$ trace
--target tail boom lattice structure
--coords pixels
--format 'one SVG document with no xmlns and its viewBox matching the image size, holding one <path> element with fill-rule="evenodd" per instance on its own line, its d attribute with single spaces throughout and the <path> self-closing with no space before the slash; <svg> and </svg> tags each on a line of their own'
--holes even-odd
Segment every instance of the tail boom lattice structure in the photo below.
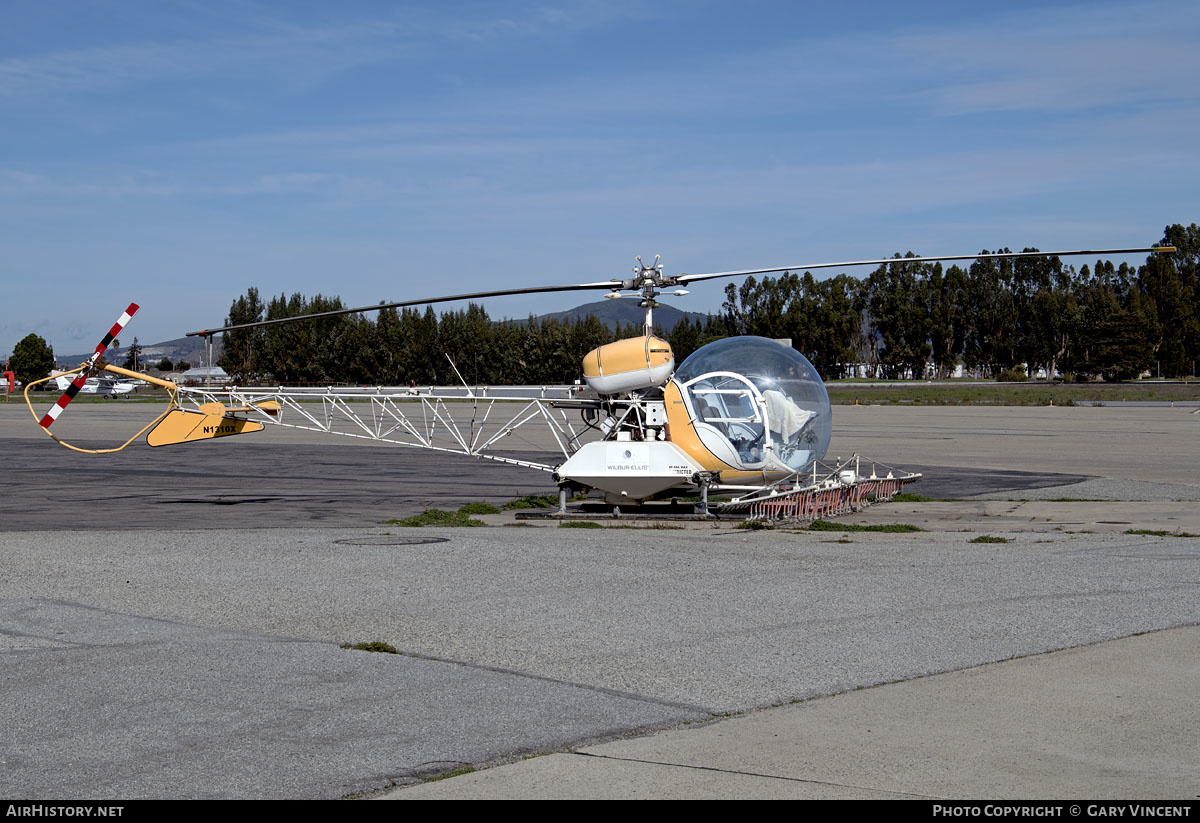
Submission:
<svg viewBox="0 0 1200 823">
<path fill-rule="evenodd" d="M 258 390 L 181 388 L 181 397 L 199 406 L 213 402 L 239 406 L 253 420 L 278 426 L 475 457 L 553 473 L 555 466 L 501 453 L 515 450 L 545 451 L 545 441 L 536 444 L 518 432 L 541 423 L 564 460 L 580 447 L 583 431 L 571 423 L 565 411 L 554 407 L 550 398 L 491 398 L 470 394 L 459 398 L 412 390 L 367 389 L 362 391 L 329 389 L 313 390 L 296 389 Z"/>
</svg>

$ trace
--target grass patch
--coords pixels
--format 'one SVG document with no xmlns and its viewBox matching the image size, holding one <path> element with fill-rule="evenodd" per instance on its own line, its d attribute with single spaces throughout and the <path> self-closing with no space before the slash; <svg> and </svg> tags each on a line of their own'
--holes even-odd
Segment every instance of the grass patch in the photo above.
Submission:
<svg viewBox="0 0 1200 823">
<path fill-rule="evenodd" d="M 374 641 L 370 642 L 361 642 L 356 644 L 344 643 L 340 647 L 344 649 L 392 654 L 397 654 L 399 653 L 395 647 L 387 643 L 379 641 Z"/>
<path fill-rule="evenodd" d="M 457 512 L 468 515 L 484 515 L 499 514 L 501 509 L 491 504 L 484 502 L 471 502 L 459 508 Z"/>
<path fill-rule="evenodd" d="M 769 530 L 775 528 L 762 520 L 744 520 L 734 525 L 734 529 L 751 530 Z"/>
<path fill-rule="evenodd" d="M 500 507 L 504 510 L 515 510 L 549 508 L 556 508 L 559 503 L 559 497 L 557 493 L 549 493 L 537 495 L 529 495 L 509 501 Z M 569 497 L 567 502 L 579 502 L 588 498 L 587 493 L 580 493 Z"/>
<path fill-rule="evenodd" d="M 565 520 L 559 522 L 559 528 L 573 528 L 594 529 L 601 528 L 635 530 L 681 530 L 685 527 L 676 525 L 657 523 L 638 525 L 616 521 L 605 524 L 593 521 L 579 520 Z"/>
<path fill-rule="evenodd" d="M 614 529 L 641 530 L 682 530 L 686 527 L 660 522 L 649 522 L 642 525 L 638 525 L 626 522 L 620 522 L 618 521 L 604 526 L 605 528 Z"/>
<path fill-rule="evenodd" d="M 913 493 L 906 493 L 902 492 L 896 494 L 891 497 L 878 497 L 872 496 L 868 498 L 870 503 L 880 503 L 880 504 L 892 502 L 907 503 L 930 502 L 963 502 L 965 498 L 939 498 L 929 497 Z"/>
<path fill-rule="evenodd" d="M 543 494 L 541 495 L 528 495 L 505 503 L 502 507 L 505 510 L 513 510 L 557 507 L 558 503 L 558 494 Z"/>
<path fill-rule="evenodd" d="M 1004 537 L 985 535 L 981 535 L 968 542 L 971 543 L 980 544 L 1009 543 L 1008 539 Z"/>
<path fill-rule="evenodd" d="M 937 499 L 914 493 L 903 492 L 892 495 L 891 502 L 909 503 L 930 502 L 936 502 Z"/>
<path fill-rule="evenodd" d="M 448 772 L 423 779 L 426 783 L 439 781 L 475 772 L 476 768 L 472 766 L 468 765 Z"/>
<path fill-rule="evenodd" d="M 1191 538 L 1195 538 L 1200 537 L 1200 535 L 1184 532 L 1177 530 L 1173 532 L 1165 530 L 1135 529 L 1126 529 L 1123 534 L 1130 535 L 1157 536 L 1163 537 L 1167 536 Z"/>
<path fill-rule="evenodd" d="M 429 509 L 420 514 L 407 518 L 382 521 L 382 524 L 409 527 L 439 526 L 446 527 L 474 527 L 487 525 L 481 521 L 470 517 L 462 511 L 448 511 L 437 509 Z"/>
<path fill-rule="evenodd" d="M 868 525 L 839 523 L 822 520 L 816 520 L 809 524 L 808 529 L 812 531 L 868 532 L 895 533 L 902 533 L 921 532 L 922 528 L 909 524 L 884 524 Z"/>
</svg>

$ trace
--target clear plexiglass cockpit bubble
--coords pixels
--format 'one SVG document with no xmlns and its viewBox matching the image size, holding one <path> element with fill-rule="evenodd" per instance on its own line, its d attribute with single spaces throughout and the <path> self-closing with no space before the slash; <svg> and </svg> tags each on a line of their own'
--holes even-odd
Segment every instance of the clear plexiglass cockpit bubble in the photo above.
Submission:
<svg viewBox="0 0 1200 823">
<path fill-rule="evenodd" d="M 803 470 L 824 456 L 831 438 L 832 422 L 831 409 L 825 385 L 813 365 L 798 351 L 764 337 L 731 337 L 703 346 L 685 360 L 673 377 L 684 390 L 696 421 L 704 423 L 701 437 L 714 453 L 727 452 L 742 468 L 751 469 L 779 461 L 794 470 Z"/>
</svg>

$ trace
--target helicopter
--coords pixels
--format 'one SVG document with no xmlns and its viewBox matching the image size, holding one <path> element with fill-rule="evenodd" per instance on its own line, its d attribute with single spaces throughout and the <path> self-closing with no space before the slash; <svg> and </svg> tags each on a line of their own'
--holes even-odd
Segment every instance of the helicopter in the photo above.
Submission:
<svg viewBox="0 0 1200 823">
<path fill-rule="evenodd" d="M 121 450 L 145 433 L 149 445 L 157 447 L 258 431 L 272 424 L 499 461 L 548 472 L 559 489 L 560 512 L 565 510 L 568 491 L 598 491 L 611 505 L 640 504 L 666 496 L 699 495 L 696 512 L 707 514 L 710 491 L 734 495 L 720 507 L 759 516 L 824 516 L 856 508 L 872 498 L 886 498 L 920 475 L 892 469 L 865 474 L 859 456 L 831 465 L 823 463 L 832 435 L 832 411 L 824 382 L 809 360 L 788 345 L 761 337 L 730 337 L 702 346 L 677 366 L 670 344 L 653 333 L 653 311 L 661 294 L 687 295 L 686 286 L 700 281 L 779 272 L 906 263 L 1175 251 L 1170 246 L 1142 248 L 889 258 L 668 276 L 658 255 L 650 265 L 637 256 L 632 277 L 588 283 L 500 290 L 403 301 L 190 331 L 212 345 L 213 336 L 237 330 L 390 308 L 548 292 L 603 290 L 608 299 L 634 298 L 645 311 L 644 334 L 600 346 L 583 357 L 581 382 L 574 386 L 541 387 L 407 387 L 312 388 L 186 387 L 106 364 L 98 365 L 107 344 L 139 308 L 132 303 L 89 360 L 68 374 L 79 375 L 39 423 L 48 436 L 76 451 L 103 453 Z M 82 450 L 59 439 L 49 429 L 92 372 L 101 370 L 159 385 L 168 391 L 168 409 L 119 448 Z M 544 423 L 562 455 L 551 463 L 533 459 L 505 447 L 520 428 Z"/>
</svg>

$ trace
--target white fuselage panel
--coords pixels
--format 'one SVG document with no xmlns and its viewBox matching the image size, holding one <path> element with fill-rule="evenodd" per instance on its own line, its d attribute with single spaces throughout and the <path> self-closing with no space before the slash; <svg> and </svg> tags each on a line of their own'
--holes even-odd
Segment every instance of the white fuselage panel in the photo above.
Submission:
<svg viewBox="0 0 1200 823">
<path fill-rule="evenodd" d="M 640 500 L 675 487 L 689 485 L 690 478 L 702 469 L 671 441 L 600 441 L 586 444 L 556 471 L 560 478 L 602 490 L 614 497 L 633 500 Z"/>
</svg>

